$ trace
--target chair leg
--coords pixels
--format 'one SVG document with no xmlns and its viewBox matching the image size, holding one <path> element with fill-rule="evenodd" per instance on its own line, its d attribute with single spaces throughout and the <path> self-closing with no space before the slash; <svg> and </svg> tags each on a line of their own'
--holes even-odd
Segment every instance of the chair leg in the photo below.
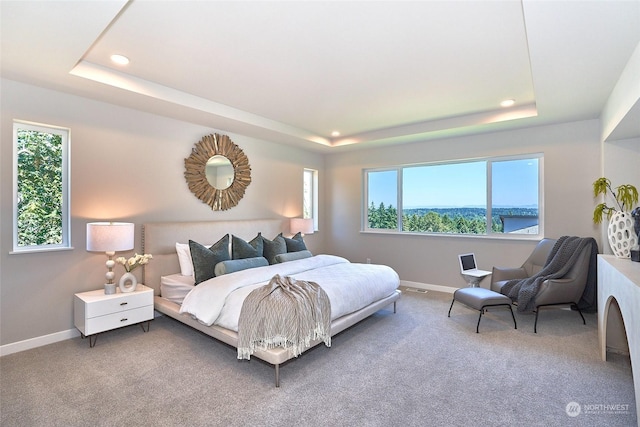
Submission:
<svg viewBox="0 0 640 427">
<path fill-rule="evenodd" d="M 537 333 L 537 325 L 538 315 L 540 308 L 541 307 L 545 306 L 564 305 L 569 305 L 577 310 L 583 321 L 583 325 L 586 325 L 586 321 L 581 311 L 575 303 L 571 302 L 567 303 L 547 304 L 544 305 L 536 306 L 535 310 L 534 310 L 536 314 L 535 316 L 534 329 L 534 333 Z"/>
<path fill-rule="evenodd" d="M 512 318 L 514 322 L 514 329 L 517 329 L 517 325 L 516 321 L 511 305 L 508 306 L 508 307 L 510 310 L 512 317 Z"/>
<path fill-rule="evenodd" d="M 484 312 L 484 306 L 481 310 L 480 308 L 480 312 L 478 320 L 476 329 L 476 333 L 479 333 L 479 326 L 482 316 Z"/>
<path fill-rule="evenodd" d="M 453 299 L 449 309 L 448 316 L 449 317 L 450 317 L 450 313 L 452 308 L 455 301 L 455 296 L 454 299 Z"/>
<path fill-rule="evenodd" d="M 450 317 L 450 313 L 452 308 L 455 301 L 455 297 L 457 290 L 455 292 L 454 290 L 452 302 L 450 308 L 449 307 L 448 317 Z"/>
<path fill-rule="evenodd" d="M 583 325 L 586 325 L 586 321 L 582 313 L 581 312 L 581 311 L 577 305 L 578 304 L 573 304 L 573 305 L 580 315 L 583 321 Z"/>
</svg>

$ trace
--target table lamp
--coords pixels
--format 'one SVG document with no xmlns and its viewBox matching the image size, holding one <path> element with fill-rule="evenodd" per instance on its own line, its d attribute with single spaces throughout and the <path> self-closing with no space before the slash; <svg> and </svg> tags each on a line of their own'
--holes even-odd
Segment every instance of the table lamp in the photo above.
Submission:
<svg viewBox="0 0 640 427">
<path fill-rule="evenodd" d="M 94 223 L 87 223 L 87 242 L 86 240 L 87 251 L 94 251 L 105 252 L 108 258 L 106 263 L 107 271 L 106 275 L 105 294 L 112 294 L 116 292 L 116 286 L 114 282 L 115 273 L 112 271 L 115 264 L 113 257 L 116 251 L 125 251 L 134 249 L 134 223 L 112 222 L 96 222 Z"/>
<path fill-rule="evenodd" d="M 314 222 L 312 218 L 290 218 L 290 232 L 294 235 L 299 232 L 303 235 L 308 234 L 314 234 Z"/>
</svg>

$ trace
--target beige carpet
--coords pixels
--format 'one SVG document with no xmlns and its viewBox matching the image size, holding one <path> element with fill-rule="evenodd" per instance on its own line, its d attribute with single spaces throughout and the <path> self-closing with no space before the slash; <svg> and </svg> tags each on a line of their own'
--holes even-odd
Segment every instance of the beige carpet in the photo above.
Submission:
<svg viewBox="0 0 640 427">
<path fill-rule="evenodd" d="M 533 315 L 516 315 L 519 329 L 515 330 L 509 312 L 498 308 L 483 316 L 479 334 L 474 333 L 478 313 L 456 303 L 451 318 L 447 318 L 451 295 L 436 292 L 420 293 L 404 292 L 395 315 L 386 309 L 333 338 L 332 348 L 320 346 L 281 367 L 281 388 L 274 388 L 274 368 L 257 360 L 237 361 L 235 350 L 166 317 L 154 320 L 147 334 L 138 325 L 99 335 L 95 348 L 89 349 L 88 341 L 78 338 L 0 358 L 0 409 L 2 426 L 247 426 L 397 426 L 510 426 L 636 426 L 637 418 L 629 358 L 614 355 L 606 364 L 598 356 L 596 315 L 585 315 L 588 324 L 584 326 L 576 312 L 554 309 L 541 312 L 537 334 L 533 334 Z M 574 401 L 582 411 L 576 418 L 567 415 L 567 405 L 575 409 Z"/>
</svg>

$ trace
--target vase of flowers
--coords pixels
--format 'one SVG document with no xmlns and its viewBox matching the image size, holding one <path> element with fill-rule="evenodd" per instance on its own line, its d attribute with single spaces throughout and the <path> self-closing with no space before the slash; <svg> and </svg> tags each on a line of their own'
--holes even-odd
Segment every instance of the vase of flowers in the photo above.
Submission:
<svg viewBox="0 0 640 427">
<path fill-rule="evenodd" d="M 126 293 L 135 291 L 137 284 L 137 278 L 132 272 L 138 267 L 146 264 L 153 258 L 151 254 L 136 254 L 134 256 L 128 259 L 121 257 L 116 258 L 115 262 L 124 266 L 126 273 L 119 279 L 119 285 L 120 291 Z"/>
<path fill-rule="evenodd" d="M 615 256 L 619 258 L 630 258 L 631 249 L 638 244 L 638 236 L 634 230 L 634 221 L 630 210 L 638 201 L 638 192 L 635 186 L 629 184 L 617 186 L 614 190 L 609 179 L 603 177 L 596 180 L 593 184 L 594 198 L 601 194 L 605 196 L 611 195 L 617 206 L 611 207 L 606 204 L 606 201 L 597 205 L 594 211 L 593 220 L 595 224 L 599 224 L 602 220 L 605 213 L 610 221 L 607 230 L 609 243 Z"/>
</svg>

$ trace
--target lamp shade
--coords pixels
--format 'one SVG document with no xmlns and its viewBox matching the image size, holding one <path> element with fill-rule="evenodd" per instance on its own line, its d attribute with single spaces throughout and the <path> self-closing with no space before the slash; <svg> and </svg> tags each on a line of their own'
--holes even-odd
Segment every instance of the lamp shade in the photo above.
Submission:
<svg viewBox="0 0 640 427">
<path fill-rule="evenodd" d="M 290 218 L 290 231 L 293 235 L 299 232 L 303 234 L 314 234 L 314 222 L 312 218 Z"/>
<path fill-rule="evenodd" d="M 87 242 L 86 240 L 87 251 L 113 252 L 131 250 L 134 248 L 134 223 L 112 222 L 96 222 L 94 223 L 87 223 Z"/>
</svg>

